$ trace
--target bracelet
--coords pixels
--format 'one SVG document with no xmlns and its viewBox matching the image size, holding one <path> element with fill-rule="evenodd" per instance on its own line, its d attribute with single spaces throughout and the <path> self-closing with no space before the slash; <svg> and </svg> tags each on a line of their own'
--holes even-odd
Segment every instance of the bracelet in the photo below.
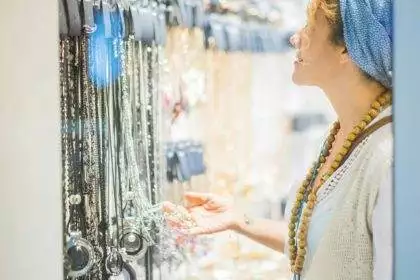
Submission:
<svg viewBox="0 0 420 280">
<path fill-rule="evenodd" d="M 249 225 L 253 222 L 252 221 L 248 215 L 246 214 L 243 215 L 243 216 L 245 224 L 248 225 Z"/>
</svg>

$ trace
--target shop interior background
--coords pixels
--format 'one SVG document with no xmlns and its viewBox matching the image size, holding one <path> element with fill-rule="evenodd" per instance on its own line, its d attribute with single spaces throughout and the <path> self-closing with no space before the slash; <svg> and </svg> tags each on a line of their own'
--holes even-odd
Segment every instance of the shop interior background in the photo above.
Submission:
<svg viewBox="0 0 420 280">
<path fill-rule="evenodd" d="M 302 177 L 320 147 L 321 141 L 334 117 L 331 109 L 318 89 L 296 87 L 291 81 L 295 52 L 289 42 L 290 36 L 305 24 L 305 2 L 293 0 L 281 1 L 191 1 L 134 1 L 124 3 L 60 1 L 60 70 L 64 227 L 65 266 L 65 277 L 92 275 L 99 278 L 126 279 L 135 276 L 139 279 L 289 279 L 288 262 L 284 256 L 231 232 L 205 236 L 185 238 L 174 231 L 155 237 L 149 233 L 147 218 L 159 223 L 152 214 L 141 213 L 149 203 L 156 204 L 166 200 L 182 205 L 185 191 L 207 192 L 233 196 L 237 204 L 251 215 L 278 220 L 282 218 L 290 186 Z M 76 254 L 83 254 L 78 247 L 86 249 L 86 257 L 77 260 Z M 146 193 L 137 192 L 139 183 L 145 185 Z M 107 230 L 102 235 L 101 223 L 106 223 Z M 121 258 L 127 266 L 120 271 Z"/>
</svg>

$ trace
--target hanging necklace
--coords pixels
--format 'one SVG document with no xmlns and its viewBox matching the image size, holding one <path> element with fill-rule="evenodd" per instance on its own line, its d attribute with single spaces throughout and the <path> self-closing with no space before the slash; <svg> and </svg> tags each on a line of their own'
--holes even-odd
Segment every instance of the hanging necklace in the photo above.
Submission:
<svg viewBox="0 0 420 280">
<path fill-rule="evenodd" d="M 62 155 L 64 164 L 63 168 L 64 182 L 64 211 L 67 235 L 65 247 L 66 253 L 66 275 L 73 278 L 85 275 L 91 270 L 94 265 L 95 261 L 94 257 L 95 253 L 94 249 L 90 242 L 81 236 L 86 235 L 87 224 L 83 218 L 84 214 L 83 199 L 81 185 L 81 170 L 80 127 L 81 119 L 79 114 L 80 110 L 79 84 L 77 79 L 80 68 L 78 59 L 79 53 L 79 42 L 77 38 L 71 40 L 67 38 L 62 41 L 61 47 L 62 61 L 61 65 L 62 83 L 62 101 L 61 105 L 62 115 L 62 141 L 63 151 Z"/>
<path fill-rule="evenodd" d="M 371 104 L 371 108 L 359 123 L 347 137 L 343 145 L 326 173 L 321 175 L 321 179 L 319 184 L 313 186 L 315 179 L 325 163 L 327 158 L 330 154 L 336 136 L 340 127 L 339 123 L 335 122 L 332 127 L 330 134 L 324 143 L 323 148 L 318 159 L 313 165 L 305 179 L 296 194 L 296 200 L 291 210 L 291 214 L 289 226 L 289 255 L 291 268 L 295 278 L 299 279 L 302 272 L 305 260 L 307 244 L 307 237 L 310 220 L 317 200 L 317 195 L 318 191 L 322 186 L 342 164 L 354 142 L 360 134 L 381 112 L 391 104 L 391 93 L 387 92 L 382 94 Z"/>
</svg>

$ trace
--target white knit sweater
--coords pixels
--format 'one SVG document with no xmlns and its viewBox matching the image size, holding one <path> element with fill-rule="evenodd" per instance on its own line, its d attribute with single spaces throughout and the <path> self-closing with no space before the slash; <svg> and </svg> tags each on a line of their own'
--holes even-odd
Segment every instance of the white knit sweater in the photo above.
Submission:
<svg viewBox="0 0 420 280">
<path fill-rule="evenodd" d="M 367 138 L 355 150 L 343 166 L 338 169 L 325 184 L 319 195 L 319 201 L 314 211 L 308 237 L 309 247 L 303 273 L 303 280 L 374 280 L 374 274 L 381 275 L 378 271 L 374 273 L 375 259 L 381 259 L 380 250 L 386 251 L 386 260 L 382 262 L 383 267 L 392 258 L 393 251 L 374 248 L 378 240 L 385 239 L 381 237 L 382 223 L 386 223 L 387 231 L 390 231 L 391 209 L 373 218 L 374 213 L 378 210 L 378 201 L 379 191 L 383 185 L 392 185 L 393 146 L 392 127 L 389 123 Z M 380 280 L 391 279 L 391 262 L 387 266 L 380 269 L 387 275 Z M 390 199 L 386 200 L 382 199 L 381 208 L 392 207 Z M 391 239 L 391 232 L 385 232 L 386 243 Z M 391 114 L 391 108 L 381 114 L 379 118 Z M 386 191 L 390 192 L 385 197 L 390 198 L 392 189 L 388 187 Z M 378 244 L 383 247 L 391 244 Z"/>
</svg>

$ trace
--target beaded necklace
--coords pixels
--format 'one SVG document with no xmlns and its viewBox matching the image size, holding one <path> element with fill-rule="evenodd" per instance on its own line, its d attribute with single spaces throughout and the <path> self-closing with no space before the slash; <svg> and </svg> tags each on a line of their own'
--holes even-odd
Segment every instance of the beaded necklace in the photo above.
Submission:
<svg viewBox="0 0 420 280">
<path fill-rule="evenodd" d="M 327 158 L 330 154 L 336 136 L 341 126 L 338 121 L 333 124 L 329 135 L 325 141 L 322 149 L 317 161 L 313 165 L 297 192 L 296 196 L 296 200 L 291 211 L 291 216 L 289 226 L 289 254 L 291 269 L 294 274 L 295 278 L 299 279 L 303 269 L 306 253 L 307 241 L 307 237 L 310 220 L 317 200 L 317 192 L 328 179 L 341 165 L 353 144 L 353 143 L 363 130 L 386 108 L 391 104 L 391 93 L 387 92 L 382 94 L 371 104 L 371 108 L 358 124 L 348 135 L 343 145 L 326 173 L 322 174 L 319 184 L 314 186 L 314 182 L 325 163 Z"/>
</svg>

